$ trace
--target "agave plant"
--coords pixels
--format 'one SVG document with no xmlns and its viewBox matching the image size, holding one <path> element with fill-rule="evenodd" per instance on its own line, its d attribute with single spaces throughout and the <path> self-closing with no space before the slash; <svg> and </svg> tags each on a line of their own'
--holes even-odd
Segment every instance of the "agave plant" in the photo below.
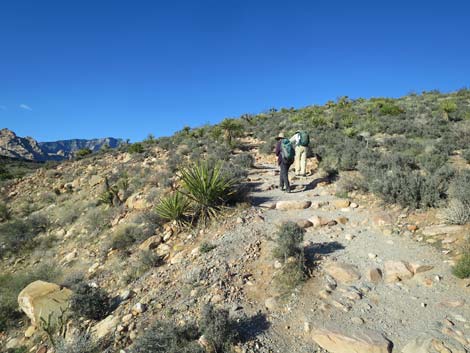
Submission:
<svg viewBox="0 0 470 353">
<path fill-rule="evenodd" d="M 235 192 L 234 187 L 237 182 L 235 178 L 229 176 L 223 172 L 222 163 L 218 162 L 214 164 L 205 161 L 195 163 L 181 169 L 182 190 L 179 191 L 195 203 L 196 209 L 196 214 L 204 223 L 207 219 L 215 217 L 218 214 L 229 197 Z"/>
<path fill-rule="evenodd" d="M 179 225 L 183 225 L 188 217 L 189 212 L 190 208 L 190 200 L 182 194 L 178 192 L 175 192 L 161 199 L 156 207 L 156 213 L 163 219 L 169 221 L 176 221 Z"/>
</svg>

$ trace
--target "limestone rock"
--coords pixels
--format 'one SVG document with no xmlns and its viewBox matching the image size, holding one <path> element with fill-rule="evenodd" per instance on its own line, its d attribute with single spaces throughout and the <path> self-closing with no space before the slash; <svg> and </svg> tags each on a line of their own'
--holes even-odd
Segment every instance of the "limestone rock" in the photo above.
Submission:
<svg viewBox="0 0 470 353">
<path fill-rule="evenodd" d="M 336 199 L 338 200 L 334 200 L 330 203 L 337 209 L 340 209 L 349 207 L 351 203 L 350 200 L 344 199 Z"/>
<path fill-rule="evenodd" d="M 290 201 L 278 201 L 276 204 L 276 209 L 283 210 L 296 210 L 309 208 L 311 205 L 311 201 L 299 201 L 294 200 Z"/>
<path fill-rule="evenodd" d="M 299 227 L 304 229 L 307 228 L 314 226 L 312 225 L 314 224 L 310 221 L 305 219 L 301 219 L 303 220 L 299 220 L 296 222 Z"/>
<path fill-rule="evenodd" d="M 409 267 L 413 273 L 414 274 L 416 274 L 429 271 L 433 269 L 434 267 L 431 265 L 425 265 L 418 263 L 411 263 L 410 262 Z"/>
<path fill-rule="evenodd" d="M 61 312 L 66 310 L 70 296 L 72 295 L 72 291 L 66 288 L 58 286 L 57 284 L 40 281 L 36 281 L 31 283 L 21 291 L 18 297 L 19 306 L 31 320 L 32 325 L 37 326 L 41 323 L 41 317 L 47 320 L 50 314 L 51 316 L 51 320 L 56 320 L 61 314 Z"/>
<path fill-rule="evenodd" d="M 456 225 L 437 225 L 433 226 L 429 226 L 427 227 L 422 230 L 422 234 L 426 236 L 433 236 L 445 234 L 449 234 L 456 233 L 460 232 L 464 230 L 464 226 Z"/>
<path fill-rule="evenodd" d="M 38 329 L 34 326 L 32 325 L 28 327 L 25 332 L 24 336 L 27 338 L 31 338 L 37 330 Z"/>
<path fill-rule="evenodd" d="M 160 245 L 162 241 L 162 237 L 159 235 L 156 235 L 152 236 L 147 239 L 139 245 L 139 249 L 145 251 L 151 250 L 156 248 Z"/>
<path fill-rule="evenodd" d="M 275 209 L 276 207 L 276 203 L 274 202 L 264 202 L 259 205 L 259 207 L 269 209 Z"/>
<path fill-rule="evenodd" d="M 443 342 L 437 339 L 427 336 L 422 336 L 417 338 L 416 338 L 411 341 L 403 348 L 402 353 L 453 353 L 453 351 L 448 348 Z"/>
<path fill-rule="evenodd" d="M 382 272 L 380 269 L 376 268 L 370 268 L 367 272 L 367 279 L 371 282 L 375 284 L 379 283 L 382 279 Z"/>
<path fill-rule="evenodd" d="M 354 334 L 348 334 L 337 329 L 314 329 L 312 332 L 312 337 L 315 342 L 330 353 L 391 353 L 393 345 L 384 335 L 378 332 L 368 330 L 364 330 Z"/>
<path fill-rule="evenodd" d="M 114 333 L 119 323 L 119 318 L 115 316 L 111 315 L 110 315 L 106 317 L 106 318 L 99 322 L 94 326 L 92 330 L 93 334 L 97 339 L 101 339 L 109 335 L 110 334 Z"/>
<path fill-rule="evenodd" d="M 339 283 L 352 283 L 360 279 L 361 277 L 356 267 L 352 265 L 343 263 L 331 263 L 325 267 L 325 271 Z"/>
<path fill-rule="evenodd" d="M 413 272 L 409 269 L 409 264 L 402 261 L 387 261 L 384 263 L 385 281 L 388 283 L 406 280 L 413 278 Z"/>
</svg>

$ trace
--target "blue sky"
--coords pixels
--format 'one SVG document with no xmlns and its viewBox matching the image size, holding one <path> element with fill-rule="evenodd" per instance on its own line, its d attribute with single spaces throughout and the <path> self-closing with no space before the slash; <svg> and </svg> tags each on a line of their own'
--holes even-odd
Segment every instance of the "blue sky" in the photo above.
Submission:
<svg viewBox="0 0 470 353">
<path fill-rule="evenodd" d="M 141 140 L 151 133 L 157 136 L 168 135 L 186 125 L 196 126 L 247 113 L 255 113 L 274 107 L 299 107 L 311 104 L 321 104 L 342 95 L 353 97 L 401 96 L 410 92 L 435 89 L 450 91 L 470 86 L 470 4 L 466 1 L 314 1 L 238 0 L 148 1 L 90 0 L 72 1 L 4 0 L 0 5 L 0 127 L 8 127 L 22 136 L 29 135 L 41 141 L 111 136 Z"/>
</svg>

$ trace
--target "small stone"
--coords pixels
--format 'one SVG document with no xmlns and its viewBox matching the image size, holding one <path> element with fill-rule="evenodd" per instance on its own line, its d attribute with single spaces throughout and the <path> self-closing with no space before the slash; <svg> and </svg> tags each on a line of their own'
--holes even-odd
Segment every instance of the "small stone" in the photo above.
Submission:
<svg viewBox="0 0 470 353">
<path fill-rule="evenodd" d="M 126 324 L 130 322 L 132 320 L 133 316 L 133 314 L 131 313 L 128 314 L 123 316 L 121 320 L 122 322 Z"/>
<path fill-rule="evenodd" d="M 304 322 L 304 331 L 305 333 L 309 333 L 311 330 L 311 326 L 309 322 Z"/>
<path fill-rule="evenodd" d="M 413 274 L 409 268 L 409 264 L 402 261 L 387 261 L 384 263 L 385 281 L 388 283 L 406 280 L 412 278 Z"/>
<path fill-rule="evenodd" d="M 331 296 L 331 292 L 327 290 L 321 290 L 318 292 L 318 296 L 323 299 L 326 299 L 330 297 Z"/>
<path fill-rule="evenodd" d="M 237 217 L 236 222 L 237 224 L 241 224 L 245 223 L 245 220 L 243 218 L 239 217 Z"/>
<path fill-rule="evenodd" d="M 337 222 L 344 225 L 345 224 L 350 220 L 346 217 L 340 217 L 336 219 Z"/>
<path fill-rule="evenodd" d="M 313 226 L 313 223 L 311 221 L 304 219 L 300 220 L 299 220 L 296 222 L 299 227 L 305 229 Z"/>
<path fill-rule="evenodd" d="M 368 253 L 368 255 L 369 259 L 373 259 L 377 258 L 377 254 L 372 253 Z"/>
<path fill-rule="evenodd" d="M 359 207 L 360 206 L 356 203 L 354 202 L 353 201 L 350 205 L 351 208 L 355 209 Z"/>
<path fill-rule="evenodd" d="M 146 305 L 141 303 L 138 303 L 134 305 L 132 309 L 132 313 L 135 317 L 136 316 L 146 311 L 147 310 L 147 306 Z"/>
<path fill-rule="evenodd" d="M 275 269 L 279 269 L 282 268 L 282 263 L 280 261 L 276 260 L 274 263 L 274 267 Z"/>
<path fill-rule="evenodd" d="M 345 237 L 346 240 L 350 241 L 354 239 L 355 237 L 354 235 L 350 234 L 346 234 Z"/>
<path fill-rule="evenodd" d="M 328 275 L 332 277 L 337 281 L 343 283 L 350 283 L 359 280 L 361 276 L 360 275 L 355 266 L 349 264 L 341 263 L 330 263 L 325 269 Z"/>
<path fill-rule="evenodd" d="M 351 202 L 349 200 L 345 199 L 336 199 L 338 200 L 334 200 L 331 202 L 333 206 L 337 209 L 346 208 L 350 206 Z"/>
<path fill-rule="evenodd" d="M 37 328 L 35 326 L 31 325 L 26 329 L 24 336 L 27 338 L 31 338 L 37 330 Z"/>
<path fill-rule="evenodd" d="M 277 307 L 277 302 L 275 298 L 273 297 L 271 297 L 265 300 L 265 307 L 270 310 L 272 311 L 276 309 Z"/>
<path fill-rule="evenodd" d="M 351 322 L 357 325 L 361 325 L 364 324 L 364 320 L 362 318 L 358 317 L 353 317 L 351 320 Z"/>
<path fill-rule="evenodd" d="M 382 279 L 382 273 L 380 269 L 378 268 L 370 268 L 367 273 L 367 279 L 371 282 L 376 284 L 380 282 Z"/>
</svg>

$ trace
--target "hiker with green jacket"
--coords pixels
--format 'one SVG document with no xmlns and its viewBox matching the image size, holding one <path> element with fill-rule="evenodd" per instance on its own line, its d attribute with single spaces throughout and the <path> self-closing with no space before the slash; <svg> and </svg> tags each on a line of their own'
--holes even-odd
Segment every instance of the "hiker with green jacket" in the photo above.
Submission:
<svg viewBox="0 0 470 353">
<path fill-rule="evenodd" d="M 277 142 L 275 150 L 276 155 L 278 159 L 278 164 L 280 167 L 280 186 L 281 190 L 285 190 L 286 192 L 290 193 L 291 189 L 288 177 L 288 172 L 290 167 L 294 160 L 294 150 L 290 140 L 286 138 L 282 132 L 276 138 Z"/>
<path fill-rule="evenodd" d="M 296 133 L 290 138 L 290 142 L 295 146 L 295 174 L 298 176 L 306 176 L 306 170 L 308 147 L 310 142 L 309 138 L 309 134 L 305 131 L 296 131 Z"/>
</svg>

